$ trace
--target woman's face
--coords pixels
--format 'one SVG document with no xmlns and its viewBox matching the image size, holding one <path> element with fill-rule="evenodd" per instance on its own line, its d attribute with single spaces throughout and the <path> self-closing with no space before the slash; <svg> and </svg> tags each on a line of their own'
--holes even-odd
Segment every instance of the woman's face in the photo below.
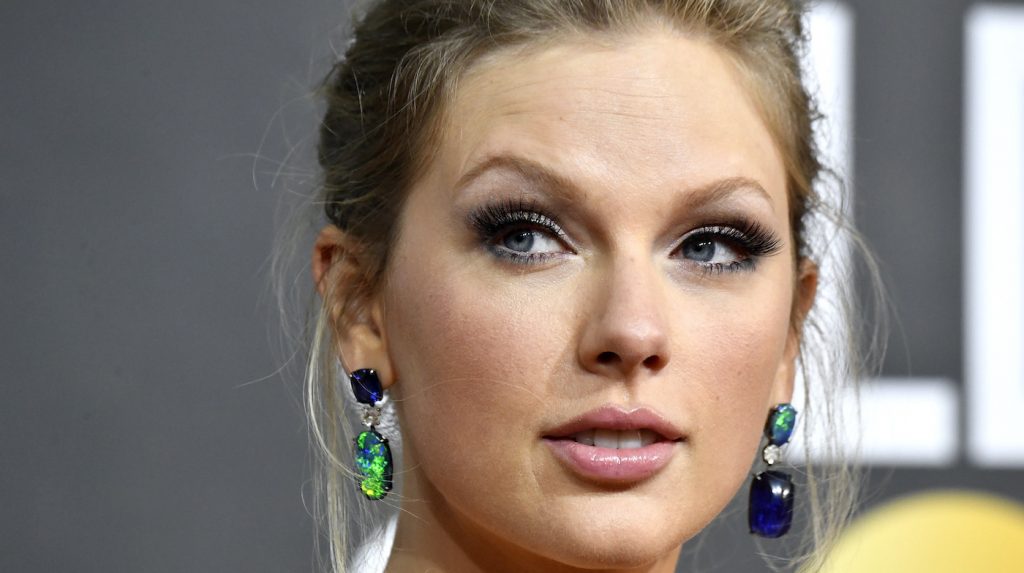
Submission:
<svg viewBox="0 0 1024 573">
<path fill-rule="evenodd" d="M 488 59 L 462 81 L 433 161 L 411 190 L 403 210 L 384 289 L 381 333 L 404 430 L 407 495 L 469 543 L 486 544 L 491 554 L 549 559 L 577 566 L 640 565 L 667 559 L 720 512 L 748 475 L 770 406 L 790 399 L 795 341 L 791 334 L 791 315 L 801 283 L 813 290 L 814 276 L 795 269 L 783 160 L 731 61 L 710 44 L 667 33 L 653 33 L 608 47 L 582 42 Z M 439 527 L 428 517 L 403 519 L 399 542 L 416 527 Z"/>
</svg>

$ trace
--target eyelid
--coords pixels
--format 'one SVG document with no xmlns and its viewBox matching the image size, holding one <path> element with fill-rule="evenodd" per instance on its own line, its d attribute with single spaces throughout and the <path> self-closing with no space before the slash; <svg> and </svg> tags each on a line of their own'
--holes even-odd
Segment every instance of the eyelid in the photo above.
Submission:
<svg viewBox="0 0 1024 573">
<path fill-rule="evenodd" d="M 509 213 L 509 219 L 497 233 L 492 236 L 491 240 L 519 230 L 526 229 L 532 232 L 547 233 L 564 245 L 567 250 L 572 250 L 568 236 L 552 219 L 536 212 L 518 211 L 520 212 Z"/>
<path fill-rule="evenodd" d="M 564 245 L 566 251 L 574 252 L 572 242 L 567 234 L 562 228 L 555 216 L 529 198 L 521 197 L 517 199 L 506 199 L 489 202 L 471 211 L 467 218 L 470 226 L 475 230 L 478 240 L 494 255 L 511 261 L 518 264 L 532 264 L 563 255 L 567 253 L 518 253 L 496 244 L 495 240 L 518 228 L 530 227 L 537 232 L 547 233 Z"/>
<path fill-rule="evenodd" d="M 482 234 L 495 235 L 499 232 L 506 232 L 516 228 L 529 227 L 549 232 L 567 244 L 570 242 L 568 236 L 555 219 L 535 209 L 520 209 L 509 211 L 500 207 L 494 212 L 488 206 L 488 213 L 476 213 L 473 218 L 473 225 Z"/>
<path fill-rule="evenodd" d="M 705 225 L 694 229 L 684 234 L 672 251 L 674 257 L 694 238 L 706 237 L 717 242 L 727 241 L 734 245 L 727 247 L 737 252 L 736 260 L 725 262 L 694 261 L 683 257 L 690 266 L 694 266 L 704 275 L 756 270 L 759 259 L 773 255 L 782 250 L 782 242 L 773 230 L 751 219 L 740 219 L 727 223 L 720 223 Z"/>
<path fill-rule="evenodd" d="M 678 242 L 675 249 L 677 249 L 693 236 L 707 235 L 724 237 L 738 242 L 744 249 L 748 250 L 751 257 L 760 257 L 774 255 L 783 248 L 783 242 L 772 229 L 752 219 L 741 218 L 729 221 L 721 221 L 711 224 L 703 225 L 685 233 Z"/>
<path fill-rule="evenodd" d="M 695 236 L 710 234 L 718 235 L 723 234 L 729 234 L 729 231 L 736 231 L 730 227 L 722 225 L 706 225 L 704 226 L 698 227 L 687 232 L 680 238 L 679 242 L 680 244 Z"/>
</svg>

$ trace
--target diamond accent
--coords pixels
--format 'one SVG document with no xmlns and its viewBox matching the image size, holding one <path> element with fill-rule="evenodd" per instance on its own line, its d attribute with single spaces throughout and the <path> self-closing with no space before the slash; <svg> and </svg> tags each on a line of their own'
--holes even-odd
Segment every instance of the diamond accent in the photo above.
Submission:
<svg viewBox="0 0 1024 573">
<path fill-rule="evenodd" d="M 781 450 L 779 446 L 773 444 L 769 444 L 764 449 L 762 453 L 762 457 L 765 463 L 769 465 L 775 464 L 781 457 Z"/>
<path fill-rule="evenodd" d="M 362 422 L 365 426 L 370 427 L 378 425 L 382 413 L 380 407 L 365 407 L 362 413 Z"/>
</svg>

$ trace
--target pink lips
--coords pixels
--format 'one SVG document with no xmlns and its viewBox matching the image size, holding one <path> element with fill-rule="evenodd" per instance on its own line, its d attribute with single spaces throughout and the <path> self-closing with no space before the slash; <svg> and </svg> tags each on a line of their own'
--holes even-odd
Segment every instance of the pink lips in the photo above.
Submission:
<svg viewBox="0 0 1024 573">
<path fill-rule="evenodd" d="M 655 412 L 646 408 L 627 411 L 614 406 L 605 406 L 582 415 L 546 433 L 543 438 L 557 459 L 579 476 L 593 481 L 617 483 L 621 484 L 642 481 L 652 476 L 668 464 L 676 450 L 676 443 L 684 440 L 683 433 Z M 575 441 L 572 435 L 590 430 L 611 430 L 615 431 L 648 430 L 658 435 L 657 440 L 644 446 L 621 449 L 593 446 Z"/>
</svg>

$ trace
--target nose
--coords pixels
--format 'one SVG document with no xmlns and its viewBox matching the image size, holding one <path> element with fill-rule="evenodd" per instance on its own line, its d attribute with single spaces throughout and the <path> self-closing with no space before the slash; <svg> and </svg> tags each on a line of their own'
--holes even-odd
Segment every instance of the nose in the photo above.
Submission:
<svg viewBox="0 0 1024 573">
<path fill-rule="evenodd" d="M 593 301 L 588 305 L 587 314 L 579 344 L 579 359 L 584 369 L 601 376 L 625 380 L 637 378 L 663 369 L 670 360 L 663 287 L 653 264 L 639 264 L 635 259 L 610 265 L 610 271 L 595 275 L 595 288 L 591 290 Z"/>
</svg>

